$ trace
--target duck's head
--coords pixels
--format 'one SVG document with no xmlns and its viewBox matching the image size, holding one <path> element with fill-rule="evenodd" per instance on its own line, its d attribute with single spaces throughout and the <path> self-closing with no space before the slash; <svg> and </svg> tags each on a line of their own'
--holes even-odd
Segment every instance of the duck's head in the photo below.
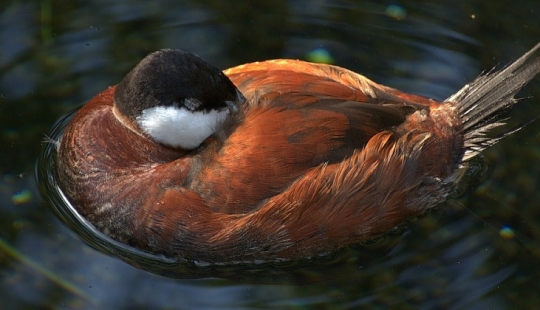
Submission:
<svg viewBox="0 0 540 310">
<path fill-rule="evenodd" d="M 162 50 L 146 56 L 118 85 L 114 93 L 115 108 L 119 114 L 145 134 L 156 142 L 170 147 L 188 150 L 197 148 L 206 138 L 215 133 L 216 129 L 229 117 L 238 111 L 238 107 L 245 99 L 235 86 L 223 72 L 193 54 L 179 50 Z"/>
</svg>

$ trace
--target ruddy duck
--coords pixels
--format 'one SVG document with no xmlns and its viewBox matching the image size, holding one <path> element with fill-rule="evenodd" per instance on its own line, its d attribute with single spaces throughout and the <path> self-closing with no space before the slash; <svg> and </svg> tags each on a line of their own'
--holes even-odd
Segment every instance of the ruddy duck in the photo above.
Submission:
<svg viewBox="0 0 540 310">
<path fill-rule="evenodd" d="M 65 130 L 57 149 L 57 174 L 59 185 L 80 214 L 101 231 L 115 240 L 151 253 L 186 259 L 218 263 L 300 259 L 330 252 L 383 235 L 407 219 L 421 214 L 445 200 L 462 176 L 469 160 L 505 136 L 491 138 L 484 135 L 491 129 L 502 125 L 501 114 L 516 103 L 515 94 L 540 71 L 540 58 L 532 56 L 540 48 L 540 44 L 505 69 L 480 76 L 443 102 L 405 93 L 376 83 L 358 74 L 336 66 L 292 60 L 273 60 L 242 65 L 222 72 L 193 54 L 177 50 L 163 50 L 148 55 L 119 84 L 100 93 L 78 111 Z"/>
</svg>

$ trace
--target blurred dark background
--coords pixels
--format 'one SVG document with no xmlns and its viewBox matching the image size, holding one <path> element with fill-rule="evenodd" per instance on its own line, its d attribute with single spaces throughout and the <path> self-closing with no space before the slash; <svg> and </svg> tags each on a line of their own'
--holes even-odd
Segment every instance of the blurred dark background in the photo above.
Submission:
<svg viewBox="0 0 540 310">
<path fill-rule="evenodd" d="M 540 303 L 540 134 L 540 121 L 534 122 L 485 153 L 487 171 L 464 191 L 463 195 L 432 215 L 414 222 L 397 247 L 377 264 L 361 268 L 354 264 L 334 267 L 336 277 L 308 286 L 285 283 L 278 285 L 251 284 L 219 279 L 177 280 L 153 275 L 90 249 L 52 215 L 40 197 L 33 174 L 36 157 L 49 129 L 59 117 L 120 80 L 145 54 L 163 48 L 179 48 L 193 52 L 222 69 L 247 62 L 276 58 L 290 58 L 328 62 L 354 70 L 380 83 L 443 100 L 485 70 L 504 65 L 520 56 L 540 40 L 540 3 L 534 0 L 510 1 L 383 1 L 213 1 L 44 1 L 5 1 L 0 4 L 0 298 L 4 308 L 106 308 L 161 307 L 191 309 L 232 308 L 352 308 L 362 306 L 412 308 L 532 308 Z M 540 81 L 539 77 L 520 93 L 520 97 L 530 97 L 512 113 L 511 127 L 540 115 Z"/>
</svg>

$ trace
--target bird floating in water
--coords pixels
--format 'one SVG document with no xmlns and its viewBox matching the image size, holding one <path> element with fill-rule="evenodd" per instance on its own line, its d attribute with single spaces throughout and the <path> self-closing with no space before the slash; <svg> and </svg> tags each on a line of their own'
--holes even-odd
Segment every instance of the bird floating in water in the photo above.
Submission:
<svg viewBox="0 0 540 310">
<path fill-rule="evenodd" d="M 503 114 L 516 104 L 515 94 L 540 71 L 540 58 L 533 56 L 540 48 L 540 44 L 504 69 L 482 75 L 442 102 L 411 94 L 378 84 L 361 75 L 336 66 L 283 59 L 244 64 L 222 72 L 194 54 L 178 50 L 161 50 L 146 56 L 119 84 L 102 91 L 75 114 L 57 144 L 56 171 L 59 186 L 79 214 L 112 239 L 143 251 L 168 257 L 216 263 L 293 260 L 317 256 L 377 238 L 408 219 L 420 215 L 446 199 L 463 175 L 468 161 L 505 136 L 490 137 L 485 134 L 504 123 Z"/>
</svg>

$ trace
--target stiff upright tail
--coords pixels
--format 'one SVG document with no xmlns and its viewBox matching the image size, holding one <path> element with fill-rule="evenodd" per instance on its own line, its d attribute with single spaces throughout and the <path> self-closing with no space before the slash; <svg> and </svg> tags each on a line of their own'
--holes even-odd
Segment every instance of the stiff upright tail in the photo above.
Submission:
<svg viewBox="0 0 540 310">
<path fill-rule="evenodd" d="M 534 55 L 540 48 L 540 43 L 517 60 L 502 70 L 488 73 L 479 77 L 450 97 L 445 101 L 457 103 L 459 113 L 463 127 L 465 152 L 462 160 L 467 161 L 474 157 L 488 147 L 493 145 L 506 136 L 520 129 L 522 126 L 501 136 L 493 138 L 484 136 L 488 131 L 504 124 L 504 114 L 518 102 L 514 97 L 520 89 L 540 72 L 540 57 Z"/>
</svg>

